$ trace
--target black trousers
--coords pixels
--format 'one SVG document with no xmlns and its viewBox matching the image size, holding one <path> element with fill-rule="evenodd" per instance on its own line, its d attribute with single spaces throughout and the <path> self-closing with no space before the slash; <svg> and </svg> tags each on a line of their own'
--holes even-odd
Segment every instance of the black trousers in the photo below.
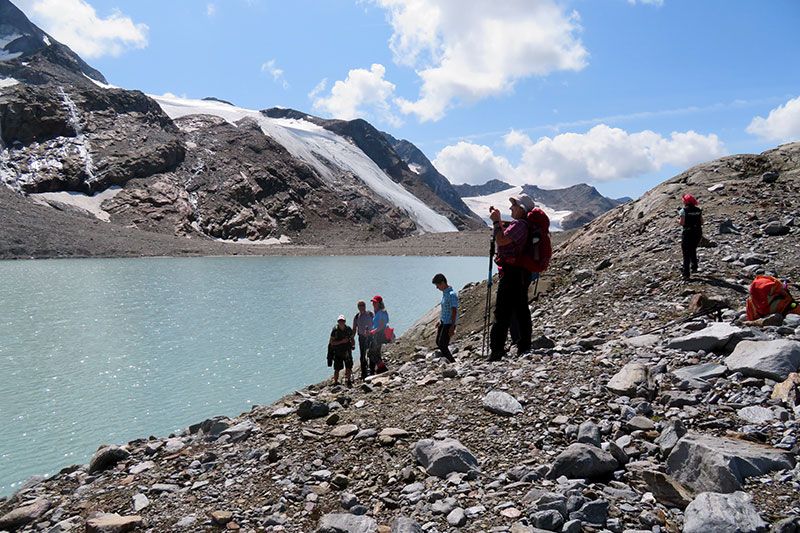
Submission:
<svg viewBox="0 0 800 533">
<path fill-rule="evenodd" d="M 360 358 L 360 366 L 361 376 L 362 380 L 366 378 L 368 374 L 369 370 L 368 362 L 367 358 L 367 354 L 369 347 L 370 337 L 366 335 L 358 335 L 358 343 Z"/>
<path fill-rule="evenodd" d="M 702 238 L 702 233 L 699 231 L 693 231 L 683 231 L 681 245 L 683 257 L 683 262 L 682 271 L 684 277 L 690 277 L 690 269 L 695 272 L 698 268 L 697 248 Z"/>
<path fill-rule="evenodd" d="M 530 282 L 530 274 L 523 268 L 503 266 L 503 274 L 499 279 L 494 316 L 495 320 L 490 333 L 490 346 L 492 358 L 501 358 L 505 353 L 505 344 L 513 317 L 517 321 L 520 336 L 517 345 L 520 353 L 530 350 L 532 329 L 528 297 L 528 289 Z"/>
<path fill-rule="evenodd" d="M 381 350 L 383 342 L 382 339 L 384 335 L 383 329 L 370 337 L 368 354 L 369 366 L 369 371 L 370 375 L 375 375 L 376 366 L 381 359 Z"/>
<path fill-rule="evenodd" d="M 456 362 L 449 349 L 450 335 L 449 331 L 451 326 L 450 324 L 439 324 L 437 331 L 436 344 L 444 357 L 450 362 Z"/>
</svg>

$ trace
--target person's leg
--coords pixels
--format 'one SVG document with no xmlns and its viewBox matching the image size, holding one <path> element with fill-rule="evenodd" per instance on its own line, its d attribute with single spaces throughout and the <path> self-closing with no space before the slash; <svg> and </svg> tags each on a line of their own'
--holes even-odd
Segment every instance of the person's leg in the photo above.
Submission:
<svg viewBox="0 0 800 533">
<path fill-rule="evenodd" d="M 343 362 L 339 353 L 334 351 L 334 369 L 333 384 L 338 386 L 339 382 L 339 377 L 340 371 L 343 367 Z"/>
<path fill-rule="evenodd" d="M 698 232 L 694 236 L 691 243 L 690 256 L 690 264 L 692 272 L 698 272 L 698 264 L 697 249 L 702 238 L 702 234 Z"/>
<path fill-rule="evenodd" d="M 509 269 L 505 269 L 503 275 L 498 282 L 498 286 L 494 314 L 495 320 L 490 333 L 490 359 L 495 360 L 499 360 L 505 353 L 505 343 L 513 310 L 513 305 L 514 297 L 513 292 L 514 286 L 509 281 Z"/>
<path fill-rule="evenodd" d="M 371 336 L 369 344 L 370 345 L 368 354 L 369 364 L 369 375 L 375 375 L 375 371 L 377 363 L 380 357 L 380 347 L 377 340 L 376 336 Z"/>
<path fill-rule="evenodd" d="M 450 336 L 449 331 L 450 325 L 440 324 L 437 331 L 437 340 L 436 338 L 437 345 L 443 357 L 444 357 L 450 362 L 456 362 L 449 349 Z"/>
<path fill-rule="evenodd" d="M 368 337 L 359 335 L 359 342 L 360 364 L 361 377 L 362 381 L 366 379 L 369 370 L 367 358 L 368 342 Z"/>
<path fill-rule="evenodd" d="M 515 323 L 518 330 L 518 336 L 517 349 L 519 354 L 529 351 L 531 346 L 532 330 L 532 325 L 531 314 L 529 304 L 529 291 L 531 280 L 530 274 L 524 270 L 520 270 L 519 275 L 519 299 L 513 313 L 514 319 L 511 324 Z"/>
<path fill-rule="evenodd" d="M 684 231 L 682 234 L 681 245 L 683 259 L 682 272 L 684 278 L 690 278 L 690 273 L 691 241 L 691 237 L 689 233 Z"/>
<path fill-rule="evenodd" d="M 344 364 L 345 362 L 345 382 L 347 387 L 352 387 L 352 371 L 353 363 L 352 352 L 348 352 L 348 353 L 345 357 Z"/>
</svg>

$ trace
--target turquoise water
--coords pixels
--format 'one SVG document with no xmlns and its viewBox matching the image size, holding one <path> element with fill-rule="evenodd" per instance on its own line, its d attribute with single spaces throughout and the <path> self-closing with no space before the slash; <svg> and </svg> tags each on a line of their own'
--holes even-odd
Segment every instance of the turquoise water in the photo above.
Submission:
<svg viewBox="0 0 800 533">
<path fill-rule="evenodd" d="M 236 415 L 256 404 L 267 404 L 299 387 L 331 377 L 325 361 L 327 338 L 340 312 L 351 319 L 356 310 L 355 302 L 378 293 L 384 296 L 392 323 L 399 334 L 439 301 L 440 294 L 429 281 L 436 272 L 444 272 L 455 288 L 484 277 L 486 259 L 455 257 L 238 257 L 234 258 L 160 258 L 0 262 L 0 428 L 0 494 L 7 494 L 29 476 L 51 474 L 67 464 L 84 463 L 100 443 L 122 443 L 134 438 L 168 434 L 215 414 Z"/>
</svg>

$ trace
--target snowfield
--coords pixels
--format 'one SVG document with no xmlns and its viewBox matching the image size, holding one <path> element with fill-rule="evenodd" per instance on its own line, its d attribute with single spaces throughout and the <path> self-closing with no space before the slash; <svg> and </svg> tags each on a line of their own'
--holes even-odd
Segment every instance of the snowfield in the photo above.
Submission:
<svg viewBox="0 0 800 533">
<path fill-rule="evenodd" d="M 351 186 L 357 188 L 366 186 L 378 195 L 407 213 L 423 232 L 442 232 L 457 231 L 454 225 L 444 216 L 436 212 L 407 190 L 395 182 L 384 172 L 362 151 L 348 140 L 313 123 L 303 120 L 269 118 L 254 110 L 245 109 L 214 101 L 187 99 L 168 94 L 160 96 L 148 95 L 157 101 L 167 115 L 174 119 L 189 115 L 213 115 L 232 123 L 248 117 L 254 119 L 265 133 L 283 146 L 294 156 L 312 166 L 331 187 Z"/>
<path fill-rule="evenodd" d="M 482 218 L 488 225 L 492 225 L 489 216 L 489 208 L 493 206 L 501 211 L 505 219 L 510 219 L 510 206 L 509 197 L 523 194 L 522 187 L 514 187 L 509 189 L 488 195 L 483 196 L 462 198 L 462 199 L 472 211 Z M 572 213 L 572 211 L 557 211 L 537 202 L 536 205 L 544 211 L 550 219 L 550 227 L 551 231 L 563 231 L 562 222 L 565 217 Z"/>
</svg>

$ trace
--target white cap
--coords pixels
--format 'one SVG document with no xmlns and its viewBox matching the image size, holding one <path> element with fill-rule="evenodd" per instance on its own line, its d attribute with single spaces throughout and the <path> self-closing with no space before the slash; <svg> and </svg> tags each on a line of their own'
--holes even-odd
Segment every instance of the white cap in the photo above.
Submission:
<svg viewBox="0 0 800 533">
<path fill-rule="evenodd" d="M 340 314 L 338 317 L 337 321 L 345 321 L 346 319 L 344 315 Z"/>
</svg>

